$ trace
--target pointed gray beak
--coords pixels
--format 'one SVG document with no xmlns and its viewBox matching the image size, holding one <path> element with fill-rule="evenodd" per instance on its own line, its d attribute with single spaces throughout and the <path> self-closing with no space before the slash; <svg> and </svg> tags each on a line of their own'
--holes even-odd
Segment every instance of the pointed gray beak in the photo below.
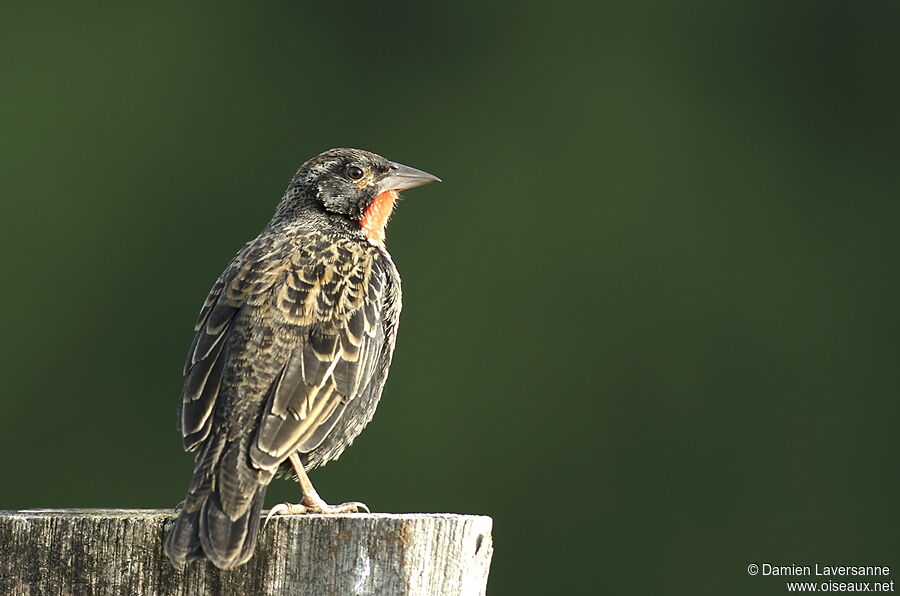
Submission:
<svg viewBox="0 0 900 596">
<path fill-rule="evenodd" d="M 391 190 L 400 191 L 435 182 L 442 182 L 439 178 L 426 172 L 401 164 L 390 162 L 390 170 L 377 184 L 380 192 Z"/>
</svg>

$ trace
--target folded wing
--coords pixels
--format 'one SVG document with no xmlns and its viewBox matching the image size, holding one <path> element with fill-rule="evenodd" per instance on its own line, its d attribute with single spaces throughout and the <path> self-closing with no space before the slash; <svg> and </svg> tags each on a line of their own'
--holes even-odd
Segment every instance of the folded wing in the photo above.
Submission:
<svg viewBox="0 0 900 596">
<path fill-rule="evenodd" d="M 337 258 L 318 262 L 315 266 L 298 263 L 290 270 L 276 300 L 285 322 L 297 326 L 299 342 L 292 349 L 270 393 L 255 440 L 250 446 L 250 459 L 258 468 L 273 471 L 294 451 L 309 452 L 319 446 L 341 417 L 348 405 L 366 389 L 372 379 L 385 339 L 381 310 L 386 279 L 383 265 L 369 254 L 357 253 L 353 259 L 344 254 Z"/>
</svg>

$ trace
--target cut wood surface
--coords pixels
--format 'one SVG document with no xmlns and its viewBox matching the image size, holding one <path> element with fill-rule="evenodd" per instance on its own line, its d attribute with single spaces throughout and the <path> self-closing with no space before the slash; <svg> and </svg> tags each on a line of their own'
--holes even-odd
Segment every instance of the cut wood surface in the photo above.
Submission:
<svg viewBox="0 0 900 596">
<path fill-rule="evenodd" d="M 261 531 L 255 555 L 245 566 L 223 572 L 204 560 L 190 564 L 182 571 L 173 568 L 161 549 L 164 531 L 174 518 L 172 511 L 156 510 L 39 510 L 0 511 L 0 595 L 133 595 L 274 594 L 337 595 L 365 594 L 389 595 L 484 595 L 492 552 L 491 517 L 450 514 L 363 514 L 275 516 Z"/>
</svg>

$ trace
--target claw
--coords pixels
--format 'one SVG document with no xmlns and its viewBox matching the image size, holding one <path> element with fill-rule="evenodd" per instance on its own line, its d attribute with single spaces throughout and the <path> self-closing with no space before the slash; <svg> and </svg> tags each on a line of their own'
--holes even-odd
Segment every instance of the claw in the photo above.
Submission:
<svg viewBox="0 0 900 596">
<path fill-rule="evenodd" d="M 323 501 L 304 498 L 303 503 L 282 503 L 275 505 L 271 508 L 264 521 L 263 526 L 265 526 L 273 516 L 280 515 L 307 514 L 326 514 L 357 513 L 364 510 L 367 513 L 371 513 L 367 505 L 361 502 L 346 502 L 339 505 L 329 505 Z"/>
<path fill-rule="evenodd" d="M 307 509 L 311 513 L 327 514 L 350 513 L 355 513 L 363 510 L 370 514 L 369 508 L 364 503 L 358 502 L 347 502 L 336 505 L 329 505 L 315 493 L 313 492 L 304 496 L 301 502 Z"/>
<path fill-rule="evenodd" d="M 371 513 L 369 509 L 364 503 L 358 502 L 347 502 L 336 505 L 331 505 L 323 502 L 321 503 L 306 503 L 308 510 L 313 513 L 326 514 L 353 513 L 357 513 L 363 510 L 367 513 Z"/>
<path fill-rule="evenodd" d="M 371 513 L 371 512 L 367 505 L 361 502 L 351 502 L 344 505 L 351 505 L 355 506 L 355 512 L 359 513 L 362 509 L 366 513 Z"/>
<path fill-rule="evenodd" d="M 272 507 L 266 517 L 263 525 L 265 526 L 274 515 L 282 515 L 301 514 L 309 512 L 309 510 L 304 504 L 281 503 Z"/>
</svg>

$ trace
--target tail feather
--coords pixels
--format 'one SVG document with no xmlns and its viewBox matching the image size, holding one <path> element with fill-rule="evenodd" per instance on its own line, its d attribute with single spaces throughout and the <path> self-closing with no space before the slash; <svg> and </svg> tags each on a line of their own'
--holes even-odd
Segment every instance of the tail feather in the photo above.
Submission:
<svg viewBox="0 0 900 596">
<path fill-rule="evenodd" d="M 252 557 L 256 544 L 261 518 L 261 512 L 267 487 L 260 484 L 249 506 L 242 516 L 235 520 L 231 520 L 222 508 L 218 491 L 211 491 L 198 509 L 192 511 L 182 510 L 174 525 L 167 535 L 164 547 L 166 554 L 174 565 L 179 568 L 195 560 L 207 558 L 219 568 L 228 569 L 241 565 Z"/>
<path fill-rule="evenodd" d="M 199 538 L 199 511 L 189 512 L 183 510 L 165 539 L 164 549 L 174 566 L 181 568 L 188 563 L 204 558 L 204 553 Z"/>
<path fill-rule="evenodd" d="M 219 568 L 228 569 L 241 565 L 251 558 L 256 544 L 266 486 L 260 486 L 246 511 L 234 521 L 223 510 L 218 492 L 212 492 L 203 506 L 199 520 L 199 538 L 205 555 Z"/>
<path fill-rule="evenodd" d="M 211 441 L 198 457 L 193 480 L 183 508 L 166 538 L 163 548 L 171 561 L 178 568 L 198 559 L 207 558 L 219 568 L 228 569 L 241 565 L 251 558 L 256 544 L 264 498 L 271 474 L 253 475 L 237 461 L 232 461 L 222 455 L 237 450 L 235 445 L 223 440 Z M 228 479 L 235 475 L 245 481 L 236 486 Z M 223 508 L 223 500 L 231 506 Z"/>
</svg>

